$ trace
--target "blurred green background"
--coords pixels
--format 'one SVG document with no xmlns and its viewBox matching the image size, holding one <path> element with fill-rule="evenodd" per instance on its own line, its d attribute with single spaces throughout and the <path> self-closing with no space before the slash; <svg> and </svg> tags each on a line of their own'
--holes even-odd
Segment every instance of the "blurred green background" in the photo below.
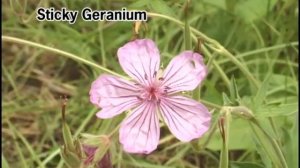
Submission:
<svg viewBox="0 0 300 168">
<path fill-rule="evenodd" d="M 125 6 L 129 9 L 140 9 L 161 15 L 148 18 L 147 30 L 141 29 L 141 37 L 153 39 L 159 47 L 164 68 L 173 56 L 184 50 L 184 31 L 183 27 L 165 18 L 175 19 L 184 22 L 184 0 L 165 1 L 161 0 L 118 1 L 74 0 L 4 0 L 2 4 L 2 35 L 20 38 L 73 54 L 79 59 L 73 59 L 51 51 L 2 39 L 2 166 L 13 168 L 52 167 L 65 167 L 59 153 L 59 147 L 63 144 L 61 130 L 60 96 L 67 95 L 69 99 L 67 106 L 67 121 L 73 133 L 108 134 L 121 122 L 125 114 L 106 120 L 97 119 L 95 114 L 98 110 L 89 102 L 89 91 L 91 83 L 99 75 L 106 72 L 90 64 L 94 63 L 125 76 L 116 58 L 117 49 L 127 42 L 133 37 L 133 22 L 85 22 L 79 17 L 75 25 L 70 25 L 66 22 L 38 22 L 35 18 L 36 7 L 54 7 L 59 10 L 62 6 L 72 10 L 79 10 L 88 6 L 95 10 L 120 9 Z M 221 106 L 228 105 L 227 96 L 231 101 L 230 105 L 243 105 L 251 109 L 264 128 L 280 146 L 289 168 L 297 167 L 298 161 L 298 21 L 298 0 L 191 0 L 189 8 L 189 25 L 209 37 L 216 40 L 233 55 L 235 60 L 209 47 L 210 43 L 199 35 L 193 34 L 203 40 L 202 45 L 204 59 L 209 67 L 209 75 L 200 88 L 187 94 L 206 104 L 213 113 L 213 123 L 217 121 Z M 161 140 L 157 150 L 146 156 L 124 153 L 118 141 L 118 133 L 113 137 L 110 152 L 114 167 L 128 167 L 171 168 L 175 167 L 206 168 L 218 167 L 220 161 L 221 137 L 218 129 L 213 130 L 212 137 L 208 140 L 208 132 L 204 137 L 189 143 L 182 143 L 172 136 L 164 124 L 161 129 Z M 248 120 L 234 116 L 231 120 L 229 140 L 229 163 L 231 168 L 271 168 L 276 167 L 272 160 L 272 154 L 268 153 L 263 141 L 254 132 Z M 250 72 L 259 85 L 254 84 L 243 71 Z M 235 85 L 241 100 L 236 102 L 237 95 L 231 92 Z M 236 83 L 229 80 L 234 76 Z M 193 47 L 198 44 L 194 40 Z"/>
</svg>

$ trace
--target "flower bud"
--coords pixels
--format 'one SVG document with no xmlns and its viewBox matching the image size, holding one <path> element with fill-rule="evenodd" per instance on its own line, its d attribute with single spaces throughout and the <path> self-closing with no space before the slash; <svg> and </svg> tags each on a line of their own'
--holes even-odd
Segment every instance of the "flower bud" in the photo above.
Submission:
<svg viewBox="0 0 300 168">
<path fill-rule="evenodd" d="M 67 146 L 63 146 L 61 149 L 61 155 L 65 162 L 68 166 L 69 167 L 79 167 L 77 166 L 82 165 L 81 163 L 81 159 L 77 154 L 70 151 L 66 148 L 65 147 Z"/>
<path fill-rule="evenodd" d="M 85 162 L 84 160 L 85 165 L 93 165 L 100 168 L 101 167 L 108 167 L 106 168 L 112 167 L 111 161 L 110 158 L 109 150 L 108 150 L 110 146 L 110 140 L 108 136 L 104 135 L 98 135 L 82 134 L 83 140 L 83 144 L 82 146 L 84 151 L 86 155 L 86 157 Z"/>
</svg>

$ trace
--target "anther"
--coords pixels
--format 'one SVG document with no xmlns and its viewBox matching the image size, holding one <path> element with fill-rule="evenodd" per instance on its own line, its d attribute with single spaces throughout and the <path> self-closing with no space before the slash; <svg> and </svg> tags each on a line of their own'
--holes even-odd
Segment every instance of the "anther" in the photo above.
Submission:
<svg viewBox="0 0 300 168">
<path fill-rule="evenodd" d="M 138 100 L 143 100 L 140 96 L 136 96 Z"/>
<path fill-rule="evenodd" d="M 153 75 L 153 78 L 155 78 L 157 74 L 157 71 L 155 71 Z"/>
<path fill-rule="evenodd" d="M 171 89 L 170 87 L 166 86 L 165 87 L 166 90 Z"/>
</svg>

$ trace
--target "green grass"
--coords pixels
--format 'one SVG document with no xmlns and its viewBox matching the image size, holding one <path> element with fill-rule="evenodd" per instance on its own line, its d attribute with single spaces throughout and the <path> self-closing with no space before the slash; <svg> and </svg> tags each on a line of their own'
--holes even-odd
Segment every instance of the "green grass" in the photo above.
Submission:
<svg viewBox="0 0 300 168">
<path fill-rule="evenodd" d="M 283 1 L 279 0 L 202 0 L 192 2 L 189 6 L 189 19 L 192 47 L 196 47 L 198 37 L 202 40 L 201 51 L 209 68 L 209 74 L 202 86 L 187 95 L 199 100 L 213 111 L 213 126 L 203 137 L 190 143 L 181 143 L 168 130 L 162 123 L 160 142 L 157 150 L 150 155 L 143 156 L 124 153 L 118 141 L 118 131 L 113 135 L 110 150 L 114 167 L 133 167 L 166 168 L 170 167 L 205 168 L 226 167 L 227 163 L 232 168 L 267 168 L 298 167 L 298 119 L 298 29 L 298 2 L 294 0 Z M 11 0 L 2 2 L 2 124 L 2 166 L 11 168 L 18 167 L 55 167 L 59 168 L 66 167 L 59 154 L 59 150 L 63 143 L 61 115 L 60 96 L 65 95 L 69 97 L 66 118 L 73 134 L 78 137 L 80 133 L 101 134 L 110 134 L 119 124 L 126 114 L 104 121 L 95 117 L 97 110 L 89 101 L 89 91 L 91 83 L 102 73 L 111 73 L 119 76 L 126 77 L 117 60 L 116 50 L 132 38 L 132 22 L 85 22 L 80 19 L 73 25 L 61 22 L 39 22 L 35 20 L 35 10 L 38 6 L 74 9 L 81 9 L 88 6 L 94 9 L 118 9 L 125 7 L 132 9 L 141 9 L 149 11 L 148 30 L 140 32 L 142 37 L 154 39 L 160 50 L 164 68 L 172 58 L 189 46 L 185 42 L 187 31 L 184 18 L 184 0 L 168 1 L 156 0 L 152 2 L 146 0 L 134 1 L 105 1 L 29 0 L 23 1 Z M 226 117 L 226 141 L 224 145 L 217 123 L 220 116 Z M 241 114 L 241 109 L 226 109 L 229 106 L 242 106 L 253 113 L 255 118 L 250 119 Z M 230 115 L 225 115 L 229 110 Z"/>
</svg>

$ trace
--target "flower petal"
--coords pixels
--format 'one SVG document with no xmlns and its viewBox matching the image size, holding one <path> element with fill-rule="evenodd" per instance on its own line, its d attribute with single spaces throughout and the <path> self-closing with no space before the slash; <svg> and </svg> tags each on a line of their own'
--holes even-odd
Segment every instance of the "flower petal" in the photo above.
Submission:
<svg viewBox="0 0 300 168">
<path fill-rule="evenodd" d="M 153 41 L 149 39 L 140 39 L 129 42 L 119 49 L 117 53 L 120 65 L 126 73 L 134 79 L 138 81 L 142 84 L 146 84 L 147 85 L 150 81 L 154 79 L 159 68 L 160 62 L 160 58 L 159 51 L 157 47 Z"/>
<path fill-rule="evenodd" d="M 99 76 L 100 77 L 93 82 L 89 93 L 90 95 L 90 101 L 94 104 L 103 109 L 102 110 L 102 111 L 97 113 L 98 118 L 110 118 L 123 112 L 137 105 L 140 101 L 138 98 L 138 92 L 139 88 L 132 83 L 123 79 L 115 77 L 116 76 L 106 75 L 107 74 Z"/>
<path fill-rule="evenodd" d="M 156 103 L 146 101 L 135 109 L 123 122 L 120 129 L 120 141 L 122 144 L 125 151 L 129 153 L 141 153 L 148 154 L 155 150 L 157 147 L 159 140 L 160 131 L 159 122 L 156 110 Z"/>
<path fill-rule="evenodd" d="M 173 135 L 183 142 L 187 142 L 193 139 L 201 137 L 209 128 L 211 119 L 211 115 L 206 107 L 200 103 L 191 99 L 180 96 L 171 96 L 173 97 L 168 97 L 161 99 L 160 106 L 160 111 L 165 122 L 169 128 Z"/>
<path fill-rule="evenodd" d="M 200 54 L 190 51 L 184 51 L 179 55 L 173 58 L 167 67 L 163 75 L 163 78 L 162 85 L 168 88 L 168 92 L 172 92 L 172 93 L 181 91 L 185 91 L 194 90 L 200 83 L 205 77 L 207 74 L 207 70 L 202 57 Z"/>
</svg>

